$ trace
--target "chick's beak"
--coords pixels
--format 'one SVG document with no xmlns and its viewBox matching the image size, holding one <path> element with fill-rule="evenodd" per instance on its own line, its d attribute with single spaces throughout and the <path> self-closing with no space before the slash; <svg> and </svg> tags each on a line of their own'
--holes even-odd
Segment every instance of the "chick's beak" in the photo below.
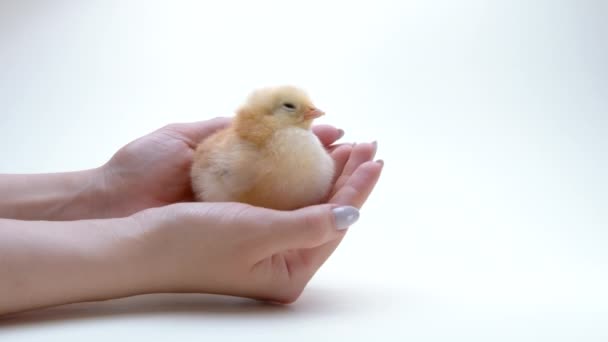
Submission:
<svg viewBox="0 0 608 342">
<path fill-rule="evenodd" d="M 325 113 L 319 109 L 314 107 L 311 107 L 304 115 L 304 119 L 308 120 L 315 119 L 324 115 L 325 115 Z"/>
</svg>

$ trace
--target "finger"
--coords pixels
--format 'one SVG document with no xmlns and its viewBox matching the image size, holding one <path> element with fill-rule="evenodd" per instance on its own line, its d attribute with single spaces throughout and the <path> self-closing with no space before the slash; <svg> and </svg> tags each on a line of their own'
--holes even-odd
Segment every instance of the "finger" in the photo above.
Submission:
<svg viewBox="0 0 608 342">
<path fill-rule="evenodd" d="M 167 126 L 167 128 L 179 133 L 188 140 L 188 144 L 192 147 L 196 147 L 202 140 L 219 130 L 228 126 L 232 119 L 228 117 L 217 117 L 209 120 L 186 123 L 177 123 Z"/>
<path fill-rule="evenodd" d="M 342 171 L 336 181 L 333 188 L 332 195 L 336 193 L 347 181 L 356 169 L 362 164 L 369 161 L 373 160 L 376 153 L 377 147 L 377 143 L 361 143 L 363 144 L 358 144 L 353 147 L 348 160 L 345 165 Z"/>
<path fill-rule="evenodd" d="M 319 139 L 324 146 L 328 146 L 332 144 L 339 139 L 344 135 L 344 131 L 336 128 L 330 125 L 317 125 L 312 127 L 313 132 Z"/>
<path fill-rule="evenodd" d="M 330 154 L 334 161 L 334 176 L 331 184 L 335 184 L 338 178 L 342 173 L 346 164 L 350 157 L 352 150 L 352 145 L 348 144 L 347 145 L 343 145 L 337 148 L 333 151 Z"/>
<path fill-rule="evenodd" d="M 354 144 L 352 143 L 341 143 L 339 144 L 333 144 L 325 147 L 327 151 L 327 152 L 331 153 L 335 151 L 337 149 L 343 146 L 348 146 L 352 148 Z"/>
<path fill-rule="evenodd" d="M 263 252 L 268 256 L 278 253 L 296 249 L 307 249 L 321 246 L 342 236 L 347 228 L 359 219 L 359 213 L 358 209 L 350 206 L 338 206 L 325 204 L 323 205 L 310 206 L 298 210 L 277 212 L 278 218 L 274 220 L 272 225 L 266 231 L 266 237 L 263 241 Z"/>
<path fill-rule="evenodd" d="M 359 166 L 355 172 L 350 176 L 348 180 L 343 186 L 339 188 L 329 201 L 331 203 L 341 205 L 348 205 L 361 208 L 371 193 L 377 182 L 381 173 L 383 166 L 383 161 L 368 161 Z"/>
<path fill-rule="evenodd" d="M 377 162 L 369 161 L 359 166 L 349 179 L 347 183 L 330 199 L 330 203 L 337 205 L 346 205 L 361 208 L 371 193 L 379 178 L 383 167 L 383 162 Z M 344 235 L 317 247 L 298 251 L 301 264 L 310 266 L 309 276 L 312 276 L 334 251 L 341 241 Z"/>
</svg>

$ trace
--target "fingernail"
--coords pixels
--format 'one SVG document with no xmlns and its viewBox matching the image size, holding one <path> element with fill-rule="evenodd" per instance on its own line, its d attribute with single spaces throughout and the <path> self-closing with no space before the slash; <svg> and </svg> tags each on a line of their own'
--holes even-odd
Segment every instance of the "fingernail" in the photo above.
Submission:
<svg viewBox="0 0 608 342">
<path fill-rule="evenodd" d="M 343 137 L 345 133 L 344 130 L 340 129 L 338 129 L 338 136 L 336 140 L 337 140 Z"/>
<path fill-rule="evenodd" d="M 376 160 L 375 162 L 381 165 L 382 166 L 384 166 L 384 160 L 380 159 Z"/>
<path fill-rule="evenodd" d="M 353 224 L 358 220 L 360 215 L 358 209 L 354 207 L 350 206 L 343 206 L 341 207 L 337 207 L 332 210 L 334 215 L 336 226 L 338 230 L 344 230 Z"/>
<path fill-rule="evenodd" d="M 373 151 L 372 158 L 373 160 L 373 156 L 374 158 L 377 152 L 378 145 L 377 141 L 373 141 L 372 143 L 373 147 Z"/>
</svg>

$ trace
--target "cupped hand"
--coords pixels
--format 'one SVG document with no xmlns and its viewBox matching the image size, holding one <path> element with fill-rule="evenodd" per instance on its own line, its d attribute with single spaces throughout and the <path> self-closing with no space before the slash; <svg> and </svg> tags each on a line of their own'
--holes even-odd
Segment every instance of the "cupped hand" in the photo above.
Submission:
<svg viewBox="0 0 608 342">
<path fill-rule="evenodd" d="M 132 216 L 144 232 L 143 244 L 148 264 L 153 266 L 146 281 L 150 292 L 199 292 L 239 296 L 284 303 L 290 303 L 296 300 L 314 274 L 335 249 L 346 232 L 346 228 L 358 218 L 358 210 L 368 198 L 381 174 L 383 162 L 373 161 L 376 144 L 366 144 L 344 145 L 332 149 L 332 155 L 336 163 L 338 171 L 331 194 L 326 204 L 312 206 L 292 211 L 280 211 L 256 207 L 238 203 L 183 203 L 144 211 Z"/>
<path fill-rule="evenodd" d="M 180 202 L 193 201 L 194 197 L 191 189 L 190 170 L 194 151 L 198 143 L 218 130 L 227 126 L 230 122 L 230 118 L 217 118 L 200 122 L 170 124 L 130 143 L 122 148 L 100 169 L 102 176 L 106 196 L 101 200 L 105 200 L 106 216 L 116 217 L 127 216 L 144 209 L 163 206 Z M 343 132 L 331 126 L 325 125 L 317 125 L 313 130 L 325 146 L 329 146 L 342 136 Z"/>
</svg>

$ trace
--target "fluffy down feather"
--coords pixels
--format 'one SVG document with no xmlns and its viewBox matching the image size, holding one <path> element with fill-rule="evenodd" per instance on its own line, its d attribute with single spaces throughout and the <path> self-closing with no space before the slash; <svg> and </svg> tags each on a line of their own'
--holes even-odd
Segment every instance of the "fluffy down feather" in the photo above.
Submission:
<svg viewBox="0 0 608 342">
<path fill-rule="evenodd" d="M 310 128 L 314 119 L 325 113 L 316 108 L 303 90 L 290 86 L 282 86 L 254 91 L 239 109 L 231 125 L 209 137 L 200 143 L 196 150 L 191 171 L 192 187 L 197 200 L 211 202 L 241 202 L 263 207 L 282 210 L 289 210 L 319 203 L 328 195 L 334 173 L 334 162 Z"/>
</svg>

